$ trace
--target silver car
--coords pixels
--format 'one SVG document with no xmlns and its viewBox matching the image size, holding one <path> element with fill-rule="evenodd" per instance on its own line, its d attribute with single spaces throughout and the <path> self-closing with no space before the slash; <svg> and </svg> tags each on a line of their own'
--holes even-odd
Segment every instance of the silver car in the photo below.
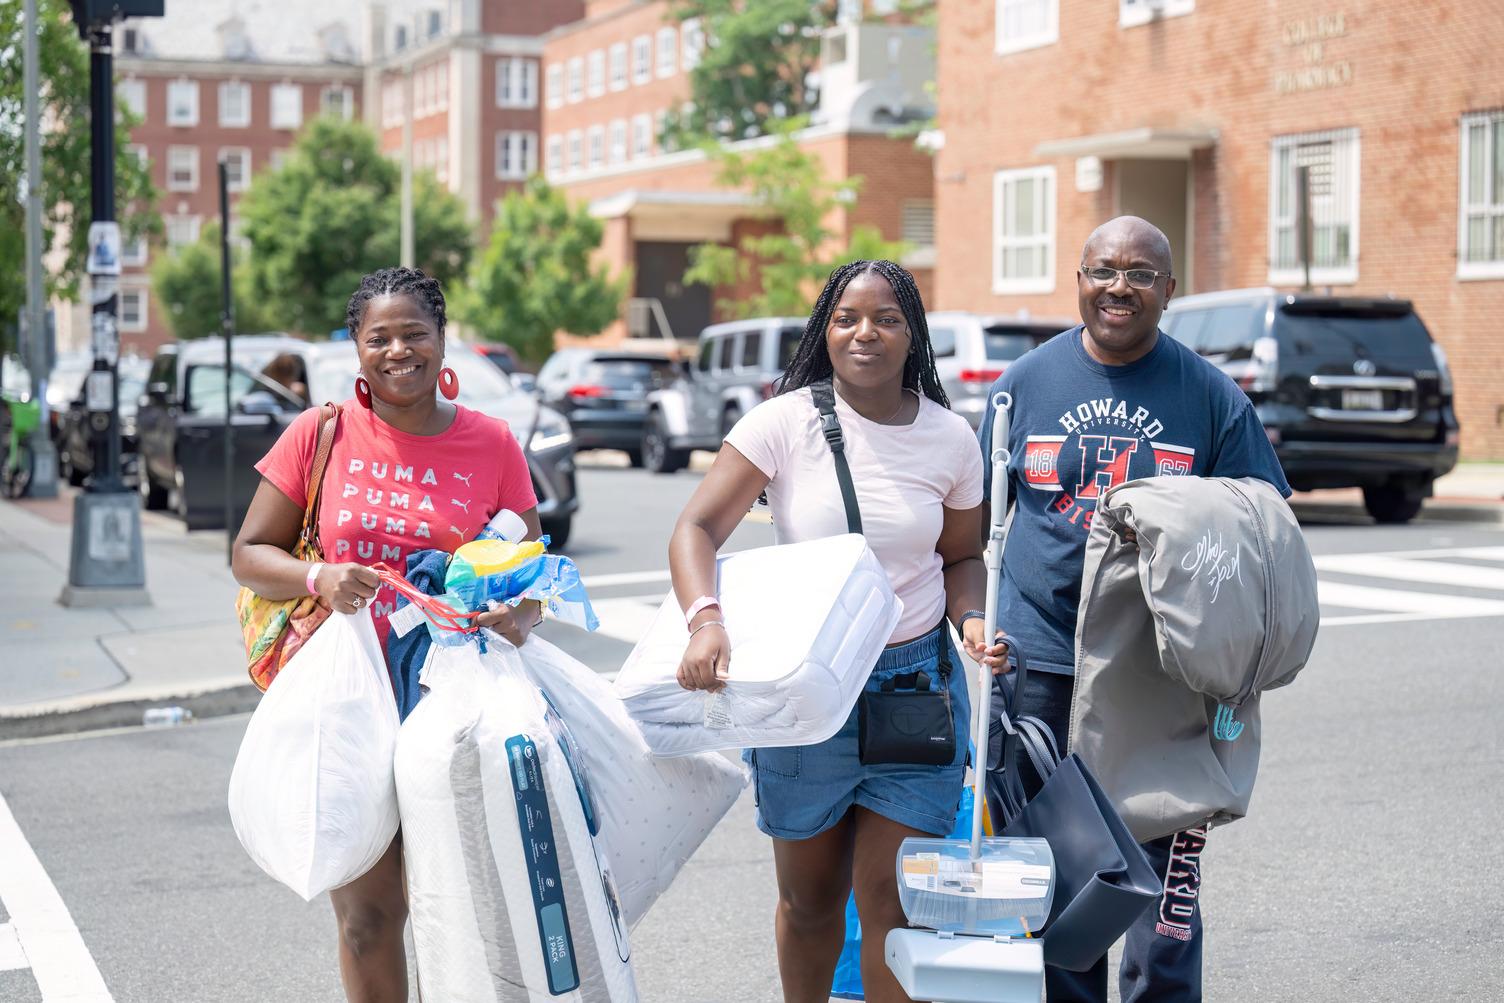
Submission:
<svg viewBox="0 0 1504 1003">
<path fill-rule="evenodd" d="M 1043 317 L 987 315 L 958 311 L 943 311 L 926 314 L 939 377 L 954 410 L 965 417 L 975 429 L 982 419 L 990 388 L 1011 362 L 1058 333 L 1075 326 L 1076 321 Z"/>
<path fill-rule="evenodd" d="M 803 335 L 806 319 L 795 316 L 734 321 L 706 327 L 699 337 L 697 355 L 681 377 L 670 386 L 648 394 L 641 452 L 644 467 L 658 473 L 671 473 L 686 467 L 691 449 L 717 450 L 729 429 L 751 408 L 772 395 L 774 383 L 782 374 Z"/>
</svg>

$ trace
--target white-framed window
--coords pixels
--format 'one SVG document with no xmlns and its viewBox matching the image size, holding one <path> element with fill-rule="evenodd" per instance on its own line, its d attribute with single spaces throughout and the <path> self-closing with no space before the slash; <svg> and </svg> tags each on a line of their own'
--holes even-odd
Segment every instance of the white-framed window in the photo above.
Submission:
<svg viewBox="0 0 1504 1003">
<path fill-rule="evenodd" d="M 123 105 L 129 108 L 137 118 L 145 120 L 147 116 L 147 94 L 145 82 L 136 78 L 129 78 L 120 81 L 117 85 L 117 99 Z"/>
<path fill-rule="evenodd" d="M 537 61 L 519 57 L 509 57 L 496 60 L 496 92 L 495 96 L 497 107 L 510 108 L 532 108 L 537 106 Z"/>
<path fill-rule="evenodd" d="M 1269 283 L 1276 285 L 1299 285 L 1305 277 L 1300 254 L 1298 170 L 1309 167 L 1311 277 L 1313 284 L 1349 284 L 1357 281 L 1359 246 L 1359 182 L 1360 154 L 1358 129 L 1341 130 L 1274 137 L 1271 143 L 1269 230 Z"/>
<path fill-rule="evenodd" d="M 605 93 L 605 51 L 600 49 L 589 52 L 586 58 L 587 96 L 592 97 L 598 97 Z"/>
<path fill-rule="evenodd" d="M 119 313 L 118 328 L 121 332 L 134 333 L 144 332 L 148 328 L 149 314 L 149 290 L 143 287 L 133 286 L 121 286 L 119 294 Z"/>
<path fill-rule="evenodd" d="M 201 219 L 198 215 L 173 215 L 164 218 L 166 239 L 169 247 L 176 248 L 197 242 L 199 238 Z"/>
<path fill-rule="evenodd" d="M 199 168 L 200 152 L 196 146 L 169 146 L 167 153 L 167 187 L 169 191 L 187 192 L 199 190 Z"/>
<path fill-rule="evenodd" d="M 681 42 L 681 63 L 683 68 L 687 73 L 699 63 L 705 47 L 705 37 L 703 27 L 699 18 L 691 18 L 683 21 L 680 28 Z"/>
<path fill-rule="evenodd" d="M 631 53 L 632 77 L 634 84 L 640 85 L 648 83 L 652 74 L 652 41 L 651 36 L 645 34 L 634 37 L 631 43 Z"/>
<path fill-rule="evenodd" d="M 224 81 L 218 85 L 218 123 L 221 127 L 232 128 L 240 128 L 249 127 L 251 120 L 251 89 L 249 84 L 241 81 Z"/>
<path fill-rule="evenodd" d="M 174 126 L 197 126 L 199 119 L 199 86 L 197 81 L 180 79 L 169 82 L 167 91 L 168 97 L 168 124 Z"/>
<path fill-rule="evenodd" d="M 662 145 L 662 137 L 667 124 L 667 109 L 660 109 L 653 114 L 651 131 L 655 142 L 661 144 L 659 152 L 672 152 L 672 147 L 668 145 Z"/>
<path fill-rule="evenodd" d="M 584 59 L 577 56 L 569 59 L 567 63 L 567 98 L 570 103 L 577 103 L 584 99 Z"/>
<path fill-rule="evenodd" d="M 227 147 L 220 149 L 219 154 L 226 165 L 226 176 L 228 192 L 242 192 L 249 184 L 252 171 L 250 149 L 243 147 Z"/>
<path fill-rule="evenodd" d="M 603 165 L 605 154 L 605 131 L 603 126 L 598 125 L 589 127 L 587 134 L 588 159 L 587 164 L 589 168 L 594 169 Z"/>
<path fill-rule="evenodd" d="M 545 170 L 547 175 L 555 176 L 561 173 L 563 169 L 563 137 L 559 135 L 550 135 L 546 142 Z"/>
<path fill-rule="evenodd" d="M 609 125 L 608 137 L 609 141 L 608 150 L 608 161 L 613 164 L 619 164 L 625 161 L 627 157 L 627 123 L 625 119 L 615 119 Z"/>
<path fill-rule="evenodd" d="M 613 91 L 622 91 L 628 86 L 628 48 L 626 42 L 619 42 L 610 46 L 608 59 L 609 67 L 609 88 Z"/>
<path fill-rule="evenodd" d="M 1055 167 L 1047 166 L 999 171 L 994 174 L 993 283 L 993 293 L 1000 294 L 1049 293 L 1055 288 Z"/>
<path fill-rule="evenodd" d="M 142 267 L 148 263 L 148 249 L 147 242 L 144 236 L 138 236 L 133 239 L 122 232 L 120 262 L 122 266 L 131 267 Z"/>
<path fill-rule="evenodd" d="M 1119 0 L 1119 26 L 1130 27 L 1147 23 L 1158 18 L 1181 16 L 1192 13 L 1195 6 L 1195 0 Z"/>
<path fill-rule="evenodd" d="M 1058 43 L 1059 0 L 997 0 L 995 49 L 1000 55 Z"/>
<path fill-rule="evenodd" d="M 320 98 L 321 114 L 334 116 L 344 121 L 352 120 L 354 112 L 354 93 L 351 87 L 344 85 L 329 85 L 322 90 Z"/>
<path fill-rule="evenodd" d="M 548 108 L 558 108 L 564 104 L 564 65 L 559 63 L 549 64 L 546 70 L 546 100 Z"/>
<path fill-rule="evenodd" d="M 633 117 L 631 127 L 631 155 L 634 159 L 647 157 L 651 155 L 653 142 L 652 119 L 648 113 L 640 113 Z"/>
<path fill-rule="evenodd" d="M 537 171 L 537 133 L 524 131 L 503 131 L 496 134 L 496 178 L 504 180 L 524 180 Z"/>
<path fill-rule="evenodd" d="M 935 224 L 934 201 L 930 199 L 911 199 L 902 201 L 901 210 L 900 241 L 913 245 L 916 250 L 931 247 L 935 244 Z"/>
<path fill-rule="evenodd" d="M 433 66 L 436 110 L 443 111 L 448 110 L 448 99 L 449 67 L 446 61 Z M 533 96 L 533 106 L 536 105 L 536 64 L 533 64 L 532 75 L 528 90 Z"/>
<path fill-rule="evenodd" d="M 303 118 L 303 94 L 301 84 L 286 82 L 273 85 L 270 94 L 270 124 L 273 129 L 297 129 L 301 127 Z"/>
<path fill-rule="evenodd" d="M 403 94 L 401 81 L 389 81 L 383 85 L 381 93 L 381 120 L 384 128 L 391 128 L 401 124 L 403 116 Z"/>
<path fill-rule="evenodd" d="M 447 183 L 449 176 L 448 172 L 449 158 L 449 144 L 447 136 L 441 136 L 435 142 L 433 169 L 437 180 L 442 183 Z"/>
<path fill-rule="evenodd" d="M 677 58 L 679 43 L 677 30 L 672 26 L 664 26 L 657 30 L 657 77 L 664 78 L 674 75 L 677 71 Z"/>
<path fill-rule="evenodd" d="M 1504 278 L 1504 109 L 1464 115 L 1461 119 L 1458 278 Z"/>
<path fill-rule="evenodd" d="M 427 117 L 433 111 L 433 96 L 432 79 L 430 71 L 426 69 L 413 73 L 414 119 Z"/>
<path fill-rule="evenodd" d="M 567 132 L 567 139 L 568 171 L 573 173 L 580 171 L 583 167 L 583 145 L 582 134 L 580 130 L 576 129 Z"/>
</svg>

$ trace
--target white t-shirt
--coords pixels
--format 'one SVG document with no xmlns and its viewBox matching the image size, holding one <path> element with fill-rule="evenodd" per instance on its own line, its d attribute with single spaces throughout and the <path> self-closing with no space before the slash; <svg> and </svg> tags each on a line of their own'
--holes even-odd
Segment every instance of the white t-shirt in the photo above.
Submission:
<svg viewBox="0 0 1504 1003">
<path fill-rule="evenodd" d="M 981 504 L 983 467 L 978 441 L 965 419 L 922 396 L 916 420 L 907 425 L 883 425 L 860 416 L 836 394 L 836 405 L 866 538 L 905 608 L 890 641 L 908 641 L 937 626 L 946 610 L 942 559 L 936 550 L 943 523 L 943 508 L 966 510 Z M 767 493 L 777 542 L 788 543 L 847 533 L 848 528 L 832 454 L 822 433 L 817 409 L 807 388 L 771 398 L 749 411 L 724 439 L 770 478 Z"/>
</svg>

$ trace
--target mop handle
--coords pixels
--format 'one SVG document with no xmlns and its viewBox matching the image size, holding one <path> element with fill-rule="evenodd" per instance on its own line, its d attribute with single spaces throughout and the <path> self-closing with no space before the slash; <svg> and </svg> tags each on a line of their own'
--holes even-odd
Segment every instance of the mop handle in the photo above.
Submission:
<svg viewBox="0 0 1504 1003">
<path fill-rule="evenodd" d="M 984 607 L 984 640 L 989 647 L 998 630 L 998 598 L 1002 571 L 1008 491 L 1009 435 L 1009 412 L 1013 403 L 1012 395 L 1003 390 L 994 395 L 992 402 L 994 409 L 991 439 L 991 462 L 990 524 L 984 559 L 987 570 L 987 588 Z M 977 760 L 974 766 L 974 798 L 970 850 L 973 861 L 979 859 L 983 832 L 986 763 L 989 745 L 990 708 L 993 681 L 991 668 L 981 663 L 974 728 L 974 744 Z"/>
</svg>

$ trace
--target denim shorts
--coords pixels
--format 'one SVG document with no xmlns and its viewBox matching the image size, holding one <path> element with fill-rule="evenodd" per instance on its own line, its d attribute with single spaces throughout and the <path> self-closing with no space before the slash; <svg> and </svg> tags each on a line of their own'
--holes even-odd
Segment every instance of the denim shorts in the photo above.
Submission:
<svg viewBox="0 0 1504 1003">
<path fill-rule="evenodd" d="M 861 764 L 858 753 L 858 708 L 854 707 L 838 734 L 819 744 L 796 747 L 773 747 L 745 750 L 742 758 L 752 767 L 760 830 L 776 838 L 793 840 L 813 837 L 837 824 L 855 804 L 913 829 L 945 837 L 952 831 L 962 790 L 969 735 L 970 709 L 965 673 L 969 660 L 963 662 L 951 641 L 949 629 L 943 623 L 931 633 L 883 651 L 864 688 L 875 691 L 883 681 L 900 674 L 923 670 L 936 678 L 941 643 L 950 646 L 950 695 L 957 750 L 951 765 Z"/>
</svg>

